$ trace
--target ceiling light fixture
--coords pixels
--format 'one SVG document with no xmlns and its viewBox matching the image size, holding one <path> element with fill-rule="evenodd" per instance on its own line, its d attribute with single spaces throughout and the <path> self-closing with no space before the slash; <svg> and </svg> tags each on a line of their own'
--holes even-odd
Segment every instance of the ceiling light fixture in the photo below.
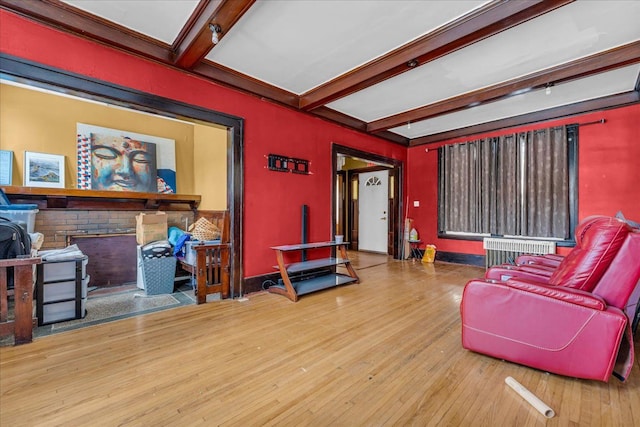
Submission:
<svg viewBox="0 0 640 427">
<path fill-rule="evenodd" d="M 550 95 L 552 91 L 553 83 L 548 83 L 544 86 L 546 87 L 545 93 L 546 95 Z"/>
<path fill-rule="evenodd" d="M 418 61 L 415 59 L 413 59 L 406 63 L 406 65 L 410 68 L 416 68 L 414 67 L 418 66 Z"/>
<path fill-rule="evenodd" d="M 219 40 L 219 34 L 221 33 L 221 29 L 220 25 L 216 24 L 209 24 L 209 29 L 211 30 L 212 34 L 211 38 L 212 42 L 214 45 L 218 44 Z"/>
</svg>

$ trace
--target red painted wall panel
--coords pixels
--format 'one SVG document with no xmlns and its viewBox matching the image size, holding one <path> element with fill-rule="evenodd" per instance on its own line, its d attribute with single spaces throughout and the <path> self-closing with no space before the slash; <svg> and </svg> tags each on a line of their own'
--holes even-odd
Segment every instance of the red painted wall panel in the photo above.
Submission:
<svg viewBox="0 0 640 427">
<path fill-rule="evenodd" d="M 579 127 L 578 170 L 578 212 L 579 220 L 593 214 L 614 215 L 620 210 L 629 218 L 640 222 L 640 125 L 640 104 L 627 107 L 590 113 L 579 116 L 501 131 L 454 139 L 443 143 L 448 144 L 531 129 L 538 129 L 562 124 L 585 123 L 605 119 L 605 123 Z M 423 241 L 435 244 L 441 251 L 475 254 L 483 254 L 482 242 L 437 238 L 437 146 L 442 144 L 413 147 L 408 150 L 407 173 L 409 204 L 409 217 L 414 218 L 416 227 Z M 420 208 L 413 208 L 413 200 L 420 200 Z M 559 252 L 566 253 L 569 249 L 561 248 Z"/>
<path fill-rule="evenodd" d="M 245 152 L 244 247 L 243 268 L 245 277 L 274 272 L 275 256 L 270 246 L 299 242 L 301 230 L 301 205 L 309 205 L 310 227 L 310 240 L 328 240 L 331 235 L 331 196 L 333 181 L 331 174 L 331 146 L 333 142 L 402 161 L 406 160 L 406 148 L 328 122 L 170 68 L 41 25 L 0 9 L 0 52 L 127 87 L 244 118 L 245 122 Z M 271 153 L 309 160 L 312 174 L 308 176 L 268 171 L 265 156 Z"/>
</svg>

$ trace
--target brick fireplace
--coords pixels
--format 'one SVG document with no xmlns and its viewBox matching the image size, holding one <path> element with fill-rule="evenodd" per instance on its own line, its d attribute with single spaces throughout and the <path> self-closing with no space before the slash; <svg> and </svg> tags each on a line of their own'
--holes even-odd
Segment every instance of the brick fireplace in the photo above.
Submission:
<svg viewBox="0 0 640 427">
<path fill-rule="evenodd" d="M 41 249 L 60 249 L 75 243 L 89 258 L 87 272 L 91 277 L 91 285 L 101 287 L 118 286 L 136 281 L 137 269 L 135 229 L 136 223 L 135 216 L 142 211 L 105 210 L 97 211 L 63 209 L 65 210 L 45 209 L 36 214 L 35 231 L 44 234 L 44 243 Z M 194 212 L 181 210 L 183 211 L 165 211 L 168 216 L 168 226 L 174 226 L 184 229 L 194 221 Z"/>
</svg>

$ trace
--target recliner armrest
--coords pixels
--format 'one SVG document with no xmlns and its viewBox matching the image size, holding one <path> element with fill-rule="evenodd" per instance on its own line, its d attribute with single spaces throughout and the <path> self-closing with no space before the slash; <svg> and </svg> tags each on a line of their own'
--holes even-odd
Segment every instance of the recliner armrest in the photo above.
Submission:
<svg viewBox="0 0 640 427">
<path fill-rule="evenodd" d="M 526 254 L 516 257 L 516 265 L 542 265 L 547 266 L 552 268 L 556 268 L 561 262 L 563 257 L 557 256 L 555 254 L 537 255 Z"/>
<path fill-rule="evenodd" d="M 606 309 L 607 305 L 603 299 L 594 294 L 577 289 L 546 285 L 530 281 L 519 279 L 510 279 L 505 283 L 509 287 L 552 298 L 558 300 L 562 300 L 570 303 L 597 310 L 602 311 Z"/>
<path fill-rule="evenodd" d="M 547 265 L 530 264 L 532 265 L 522 265 L 517 268 L 523 271 L 548 277 L 550 278 L 553 274 L 555 270 L 555 267 L 545 266 Z"/>
<path fill-rule="evenodd" d="M 517 266 L 495 266 L 488 269 L 485 274 L 485 279 L 489 279 L 499 281 L 505 281 L 512 278 L 515 278 L 533 281 L 543 284 L 547 284 L 551 276 L 537 272 L 526 271 Z"/>
</svg>

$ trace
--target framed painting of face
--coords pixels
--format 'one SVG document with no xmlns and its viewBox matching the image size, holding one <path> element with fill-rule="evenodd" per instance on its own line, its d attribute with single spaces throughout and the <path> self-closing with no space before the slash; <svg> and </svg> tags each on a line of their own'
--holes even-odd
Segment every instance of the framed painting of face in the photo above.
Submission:
<svg viewBox="0 0 640 427">
<path fill-rule="evenodd" d="M 91 188 L 95 190 L 147 192 L 157 192 L 156 149 L 155 144 L 137 140 L 127 137 L 91 133 Z"/>
<path fill-rule="evenodd" d="M 78 123 L 77 141 L 78 157 L 78 188 L 105 191 L 128 191 L 172 193 L 176 193 L 175 166 L 175 141 L 170 139 Z"/>
</svg>

